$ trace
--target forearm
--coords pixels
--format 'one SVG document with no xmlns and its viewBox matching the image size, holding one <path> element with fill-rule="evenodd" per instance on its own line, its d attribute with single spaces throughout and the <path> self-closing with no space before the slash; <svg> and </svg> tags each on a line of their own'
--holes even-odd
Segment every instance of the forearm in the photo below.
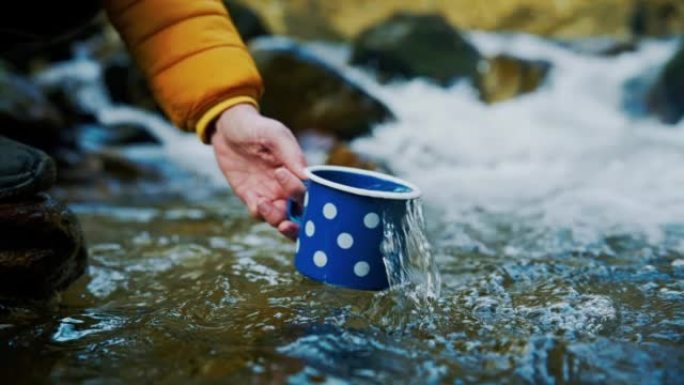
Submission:
<svg viewBox="0 0 684 385">
<path fill-rule="evenodd" d="M 162 108 L 174 123 L 185 130 L 197 132 L 204 142 L 208 142 L 207 128 L 222 111 L 242 102 L 256 105 L 262 90 L 262 83 L 253 61 L 220 0 L 106 0 L 105 4 L 110 19 L 121 35 L 135 59 L 147 77 L 154 94 Z"/>
</svg>

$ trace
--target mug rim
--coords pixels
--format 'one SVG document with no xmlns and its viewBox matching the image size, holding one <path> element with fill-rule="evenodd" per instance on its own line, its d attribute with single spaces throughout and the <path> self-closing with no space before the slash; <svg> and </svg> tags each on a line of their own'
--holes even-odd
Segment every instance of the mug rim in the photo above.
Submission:
<svg viewBox="0 0 684 385">
<path fill-rule="evenodd" d="M 421 190 L 414 184 L 393 176 L 378 172 L 356 168 L 340 166 L 324 165 L 306 167 L 305 171 L 307 178 L 315 182 L 331 188 L 356 195 L 386 199 L 403 200 L 407 200 L 419 198 L 422 194 Z M 370 176 L 387 181 L 402 185 L 411 189 L 411 191 L 405 192 L 400 192 L 380 191 L 353 187 L 331 181 L 315 174 L 316 171 L 337 171 L 360 175 Z"/>
</svg>

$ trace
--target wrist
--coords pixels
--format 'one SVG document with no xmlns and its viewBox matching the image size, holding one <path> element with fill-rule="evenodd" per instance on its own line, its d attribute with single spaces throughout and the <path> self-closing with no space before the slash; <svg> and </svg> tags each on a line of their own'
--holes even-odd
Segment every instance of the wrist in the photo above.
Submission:
<svg viewBox="0 0 684 385">
<path fill-rule="evenodd" d="M 210 135 L 210 142 L 213 143 L 217 133 L 226 133 L 229 128 L 239 126 L 241 122 L 255 115 L 259 115 L 258 110 L 251 103 L 241 103 L 230 107 L 221 112 L 216 120 Z"/>
<path fill-rule="evenodd" d="M 223 111 L 220 115 L 218 119 L 216 124 L 218 129 L 222 129 L 222 127 L 230 127 L 240 123 L 241 122 L 254 116 L 259 114 L 258 110 L 251 104 L 246 103 L 242 103 L 231 107 Z"/>
</svg>

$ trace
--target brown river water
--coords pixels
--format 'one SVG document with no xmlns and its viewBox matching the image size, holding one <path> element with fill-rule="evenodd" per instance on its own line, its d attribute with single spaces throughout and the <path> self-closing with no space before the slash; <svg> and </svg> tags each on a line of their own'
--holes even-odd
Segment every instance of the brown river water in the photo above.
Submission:
<svg viewBox="0 0 684 385">
<path fill-rule="evenodd" d="M 503 383 L 518 384 L 616 383 L 674 384 L 682 381 L 684 307 L 682 299 L 683 257 L 627 237 L 610 239 L 602 250 L 580 250 L 534 258 L 512 259 L 496 246 L 509 236 L 522 237 L 521 230 L 502 228 L 496 238 L 487 240 L 492 250 L 454 248 L 447 226 L 427 225 L 443 283 L 440 297 L 426 296 L 416 287 L 406 286 L 382 294 L 342 289 L 311 282 L 294 271 L 292 260 L 294 246 L 264 224 L 249 220 L 239 200 L 221 191 L 187 198 L 186 187 L 202 185 L 191 176 L 177 176 L 173 185 L 125 187 L 105 200 L 87 198 L 72 205 L 82 220 L 90 250 L 90 271 L 55 302 L 40 307 L 3 309 L 0 315 L 2 377 L 5 384 L 214 384 L 218 383 L 289 384 L 419 384 Z M 440 218 L 428 205 L 426 218 Z"/>
</svg>

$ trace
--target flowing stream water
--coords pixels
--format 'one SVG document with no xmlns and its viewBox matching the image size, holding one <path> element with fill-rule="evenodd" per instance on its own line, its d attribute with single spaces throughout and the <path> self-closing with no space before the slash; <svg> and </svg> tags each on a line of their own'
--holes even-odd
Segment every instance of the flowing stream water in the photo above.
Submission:
<svg viewBox="0 0 684 385">
<path fill-rule="evenodd" d="M 129 149 L 126 155 L 161 169 L 166 176 L 162 182 L 132 184 L 100 198 L 67 192 L 84 227 L 90 248 L 90 271 L 56 301 L 37 307 L 0 310 L 0 379 L 7 384 L 223 384 L 227 383 L 280 384 L 676 384 L 684 382 L 684 159 L 684 123 L 669 127 L 641 114 L 627 95 L 638 95 L 641 83 L 657 72 L 677 47 L 674 41 L 644 41 L 637 51 L 610 58 L 586 56 L 540 38 L 472 33 L 471 40 L 486 54 L 508 53 L 552 62 L 553 70 L 547 83 L 537 92 L 494 106 L 484 106 L 466 83 L 443 89 L 421 80 L 380 85 L 367 72 L 344 65 L 348 47 L 311 43 L 310 48 L 389 105 L 399 120 L 376 127 L 373 135 L 353 142 L 354 148 L 383 160 L 398 175 L 419 185 L 424 192 L 424 215 L 418 205 L 411 210 L 410 226 L 420 226 L 424 216 L 427 239 L 412 231 L 405 273 L 414 282 L 382 293 L 361 292 L 320 285 L 301 277 L 292 266 L 294 247 L 266 225 L 250 220 L 240 202 L 226 191 L 209 152 L 193 138 L 173 131 L 162 120 L 88 96 L 102 120 L 142 119 L 164 138 L 164 147 Z M 70 76 L 81 79 L 79 93 L 96 94 L 97 65 L 86 60 L 55 68 L 41 78 L 46 83 Z M 435 261 L 439 274 L 412 258 L 417 250 Z"/>
</svg>

